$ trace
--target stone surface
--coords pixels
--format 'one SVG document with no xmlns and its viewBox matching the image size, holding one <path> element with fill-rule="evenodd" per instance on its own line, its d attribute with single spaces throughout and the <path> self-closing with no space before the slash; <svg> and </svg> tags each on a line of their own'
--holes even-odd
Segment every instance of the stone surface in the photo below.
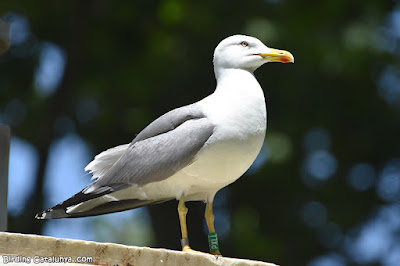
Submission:
<svg viewBox="0 0 400 266">
<path fill-rule="evenodd" d="M 224 265 L 245 266 L 249 265 L 264 266 L 277 266 L 274 264 L 249 260 L 222 257 L 216 258 L 215 256 L 207 254 L 197 254 L 161 249 L 157 249 L 145 247 L 138 247 L 107 243 L 101 243 L 86 241 L 63 239 L 42 236 L 0 232 L 0 263 L 8 265 L 28 265 L 17 263 L 23 261 L 38 265 L 53 265 L 52 262 L 57 265 L 74 265 L 69 262 L 74 262 L 78 259 L 80 263 L 75 265 L 119 265 L 144 266 L 161 265 L 165 266 L 174 265 L 196 266 L 209 265 Z M 62 257 L 66 263 L 61 262 Z"/>
</svg>

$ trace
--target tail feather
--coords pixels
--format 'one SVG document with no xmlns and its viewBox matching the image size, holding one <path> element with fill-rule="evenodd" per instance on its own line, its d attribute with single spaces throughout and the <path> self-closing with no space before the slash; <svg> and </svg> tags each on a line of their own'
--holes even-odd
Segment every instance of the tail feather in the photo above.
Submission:
<svg viewBox="0 0 400 266">
<path fill-rule="evenodd" d="M 94 216 L 116 212 L 119 212 L 127 210 L 160 203 L 167 201 L 172 199 L 160 200 L 149 200 L 127 199 L 129 200 L 114 201 L 108 202 L 104 204 L 98 206 L 92 209 L 83 212 L 71 213 L 67 213 L 67 208 L 58 205 L 54 207 L 40 213 L 36 214 L 35 219 L 48 219 L 71 218 L 86 217 L 90 216 Z"/>
<path fill-rule="evenodd" d="M 108 201 L 103 199 L 103 198 L 108 196 L 109 193 L 115 192 L 121 189 L 121 187 L 102 187 L 102 189 L 98 189 L 95 193 L 84 193 L 85 189 L 63 202 L 42 212 L 36 214 L 35 219 L 48 219 L 71 218 L 93 216 L 110 213 L 123 211 L 137 208 L 148 205 L 161 203 L 173 199 L 151 200 L 128 199 Z M 85 204 L 87 203 L 91 203 L 89 208 L 87 207 L 80 211 L 72 211 L 71 210 L 81 204 Z"/>
</svg>

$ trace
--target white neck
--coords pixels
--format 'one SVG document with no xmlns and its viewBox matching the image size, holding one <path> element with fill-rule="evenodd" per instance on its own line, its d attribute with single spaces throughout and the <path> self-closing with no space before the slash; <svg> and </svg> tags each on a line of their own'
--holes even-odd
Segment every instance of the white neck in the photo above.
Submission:
<svg viewBox="0 0 400 266">
<path fill-rule="evenodd" d="M 217 84 L 215 92 L 217 94 L 221 93 L 233 96 L 235 94 L 241 97 L 255 97 L 264 99 L 264 95 L 262 90 L 252 71 L 231 68 L 227 69 L 221 68 L 216 71 L 216 76 Z"/>
<path fill-rule="evenodd" d="M 215 92 L 197 103 L 211 122 L 216 126 L 215 139 L 230 139 L 235 138 L 243 140 L 249 139 L 254 137 L 258 152 L 262 144 L 265 135 L 267 118 L 265 98 L 262 90 L 253 73 L 245 70 L 237 69 L 225 69 L 217 74 L 217 87 Z"/>
<path fill-rule="evenodd" d="M 261 122 L 265 124 L 266 116 L 266 105 L 263 91 L 261 87 L 252 72 L 241 69 L 234 69 L 220 69 L 216 75 L 217 81 L 217 86 L 215 92 L 202 100 L 198 102 L 208 116 L 209 118 L 214 117 L 217 119 L 225 119 L 228 117 L 234 120 L 238 117 L 246 117 L 242 119 L 246 119 L 258 117 Z M 215 112 L 208 112 L 211 110 L 219 110 Z"/>
</svg>

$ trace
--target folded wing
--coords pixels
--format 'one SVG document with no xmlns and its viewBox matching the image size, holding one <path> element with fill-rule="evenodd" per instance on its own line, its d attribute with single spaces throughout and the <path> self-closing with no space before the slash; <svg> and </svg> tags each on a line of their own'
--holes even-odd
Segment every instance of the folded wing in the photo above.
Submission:
<svg viewBox="0 0 400 266">
<path fill-rule="evenodd" d="M 113 148 L 99 154 L 85 169 L 91 172 L 96 180 L 90 185 L 74 196 L 64 202 L 37 215 L 37 218 L 41 219 L 71 217 L 78 217 L 101 214 L 135 208 L 145 205 L 161 202 L 172 198 L 152 200 L 145 200 L 131 199 L 117 204 L 118 198 L 108 195 L 112 193 L 134 185 L 141 186 L 166 179 L 193 162 L 201 149 L 206 145 L 209 138 L 213 133 L 214 127 L 198 106 L 193 104 L 188 106 L 175 109 L 158 118 L 137 135 L 130 144 L 122 145 Z"/>
</svg>

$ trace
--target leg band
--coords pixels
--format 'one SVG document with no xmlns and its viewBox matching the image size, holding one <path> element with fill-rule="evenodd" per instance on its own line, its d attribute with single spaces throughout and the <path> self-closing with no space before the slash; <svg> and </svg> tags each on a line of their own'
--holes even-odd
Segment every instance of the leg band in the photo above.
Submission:
<svg viewBox="0 0 400 266">
<path fill-rule="evenodd" d="M 219 247 L 217 233 L 209 233 L 208 236 L 210 252 L 213 253 L 213 251 L 219 251 Z"/>
<path fill-rule="evenodd" d="M 181 239 L 181 244 L 182 248 L 185 246 L 189 246 L 189 239 L 188 238 L 185 238 Z"/>
</svg>

